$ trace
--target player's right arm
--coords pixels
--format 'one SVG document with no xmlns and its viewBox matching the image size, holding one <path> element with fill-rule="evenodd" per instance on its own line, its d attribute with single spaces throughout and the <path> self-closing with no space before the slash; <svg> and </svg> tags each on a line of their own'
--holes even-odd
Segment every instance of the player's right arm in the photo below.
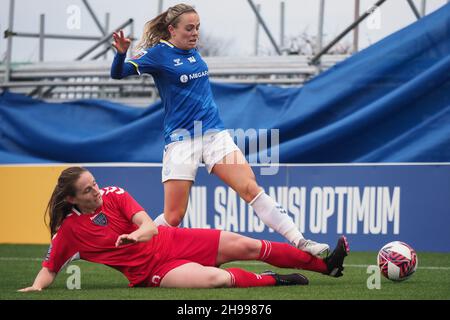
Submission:
<svg viewBox="0 0 450 320">
<path fill-rule="evenodd" d="M 50 271 L 47 267 L 43 267 L 37 275 L 32 286 L 28 287 L 18 290 L 20 292 L 27 292 L 40 291 L 45 288 L 46 288 L 51 285 L 56 277 L 57 273 Z"/>
<path fill-rule="evenodd" d="M 131 58 L 126 60 L 126 54 L 130 44 L 130 39 L 124 37 L 123 31 L 121 29 L 119 32 L 113 34 L 114 39 L 113 46 L 117 51 L 112 64 L 110 74 L 112 79 L 121 79 L 133 75 L 149 74 L 154 75 L 160 71 L 161 63 L 161 54 L 156 53 L 153 51 L 150 53 L 151 48 L 147 48 L 146 50 L 142 50 L 136 55 Z"/>
<path fill-rule="evenodd" d="M 58 272 L 72 261 L 80 259 L 77 243 L 73 238 L 71 228 L 65 228 L 63 224 L 53 237 L 46 256 L 42 263 L 42 267 L 36 277 L 32 286 L 19 290 L 21 292 L 26 292 L 39 291 L 50 286 L 56 277 Z M 68 221 L 64 221 L 65 225 Z"/>
<path fill-rule="evenodd" d="M 112 45 L 117 51 L 113 61 L 110 74 L 112 79 L 121 79 L 128 76 L 133 75 L 137 75 L 136 69 L 131 65 L 124 62 L 126 57 L 126 53 L 131 43 L 130 39 L 126 38 L 125 37 L 121 29 L 118 33 L 114 32 L 113 35 L 114 41 Z"/>
</svg>

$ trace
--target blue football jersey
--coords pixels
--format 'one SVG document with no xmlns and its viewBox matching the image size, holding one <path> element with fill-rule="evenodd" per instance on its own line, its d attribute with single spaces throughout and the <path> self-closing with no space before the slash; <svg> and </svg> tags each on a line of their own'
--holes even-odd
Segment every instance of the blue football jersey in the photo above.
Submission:
<svg viewBox="0 0 450 320">
<path fill-rule="evenodd" d="M 224 125 L 219 116 L 218 108 L 214 101 L 208 75 L 208 67 L 196 49 L 186 50 L 179 49 L 167 41 L 161 40 L 158 44 L 141 52 L 136 56 L 126 61 L 134 66 L 138 74 L 151 74 L 159 91 L 165 109 L 164 134 L 166 144 L 185 139 L 188 134 L 191 138 L 195 135 L 202 134 L 211 129 L 224 130 Z M 201 132 L 197 129 L 201 123 Z M 194 133 L 194 123 L 197 127 Z"/>
</svg>

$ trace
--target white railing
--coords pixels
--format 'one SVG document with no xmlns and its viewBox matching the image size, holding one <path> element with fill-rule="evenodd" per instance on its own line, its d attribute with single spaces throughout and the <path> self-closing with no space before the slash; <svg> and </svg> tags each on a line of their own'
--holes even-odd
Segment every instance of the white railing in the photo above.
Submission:
<svg viewBox="0 0 450 320">
<path fill-rule="evenodd" d="M 4 82 L 5 67 L 0 65 L 0 88 L 48 99 L 61 100 L 79 98 L 102 98 L 119 100 L 124 99 L 138 100 L 144 98 L 146 104 L 155 100 L 158 96 L 152 77 L 148 76 L 138 77 L 130 77 L 120 80 L 114 80 L 110 78 L 110 71 L 111 61 L 77 61 L 75 62 L 45 62 L 29 64 L 17 64 L 12 66 L 11 71 L 10 82 Z M 241 57 L 206 57 L 205 59 L 209 67 L 209 76 L 212 81 L 224 83 L 253 84 L 265 84 L 289 86 L 300 86 L 316 75 L 348 57 L 344 55 L 327 55 L 322 57 L 320 68 L 309 64 L 310 56 L 302 56 Z"/>
</svg>

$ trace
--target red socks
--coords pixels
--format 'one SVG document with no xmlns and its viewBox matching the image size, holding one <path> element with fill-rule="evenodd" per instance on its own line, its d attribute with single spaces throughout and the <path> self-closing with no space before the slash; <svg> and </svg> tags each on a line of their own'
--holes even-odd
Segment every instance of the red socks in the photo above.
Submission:
<svg viewBox="0 0 450 320">
<path fill-rule="evenodd" d="M 242 269 L 236 268 L 228 268 L 224 270 L 229 272 L 231 276 L 232 287 L 245 288 L 249 287 L 270 286 L 274 286 L 276 281 L 273 276 L 267 275 L 261 275 L 250 272 Z"/>
<path fill-rule="evenodd" d="M 323 260 L 310 254 L 300 250 L 288 244 L 284 243 L 272 242 L 265 240 L 261 240 L 262 246 L 258 260 L 263 261 L 277 267 L 301 269 L 323 273 L 327 273 L 327 266 Z M 276 281 L 273 276 L 256 274 L 239 268 L 227 268 L 226 271 L 228 271 L 231 276 L 232 287 L 237 287 L 242 288 L 264 286 L 274 286 Z"/>
<path fill-rule="evenodd" d="M 323 260 L 296 248 L 291 245 L 284 243 L 272 242 L 265 240 L 261 240 L 262 245 L 260 253 L 259 260 L 263 261 L 277 267 L 286 268 L 293 268 L 326 273 L 327 271 L 327 266 Z"/>
</svg>

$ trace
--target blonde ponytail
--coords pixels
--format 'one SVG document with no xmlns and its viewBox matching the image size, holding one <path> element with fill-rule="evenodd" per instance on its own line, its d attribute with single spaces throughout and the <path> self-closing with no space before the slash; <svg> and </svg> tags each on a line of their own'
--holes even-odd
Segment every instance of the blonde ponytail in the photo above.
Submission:
<svg viewBox="0 0 450 320">
<path fill-rule="evenodd" d="M 161 40 L 170 40 L 170 34 L 168 30 L 168 26 L 171 25 L 175 27 L 178 24 L 180 16 L 185 13 L 192 12 L 196 12 L 193 6 L 185 4 L 177 4 L 159 15 L 145 24 L 143 34 L 140 40 L 136 46 L 137 51 L 151 47 L 157 44 Z"/>
</svg>

